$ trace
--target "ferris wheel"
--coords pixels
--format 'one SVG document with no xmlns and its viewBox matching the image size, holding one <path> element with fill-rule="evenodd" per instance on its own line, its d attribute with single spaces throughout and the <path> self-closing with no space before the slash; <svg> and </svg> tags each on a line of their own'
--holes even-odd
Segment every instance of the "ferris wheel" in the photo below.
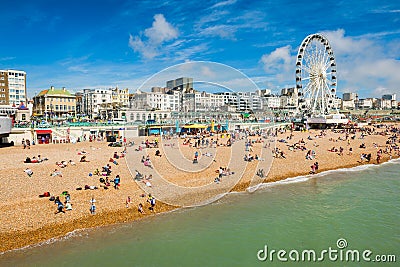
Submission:
<svg viewBox="0 0 400 267">
<path fill-rule="evenodd" d="M 336 110 L 335 105 L 337 82 L 336 62 L 332 48 L 325 36 L 317 33 L 308 36 L 304 39 L 299 48 L 296 60 L 296 87 L 298 91 L 299 100 L 299 108 L 300 112 L 307 116 L 319 116 L 329 114 Z"/>
</svg>

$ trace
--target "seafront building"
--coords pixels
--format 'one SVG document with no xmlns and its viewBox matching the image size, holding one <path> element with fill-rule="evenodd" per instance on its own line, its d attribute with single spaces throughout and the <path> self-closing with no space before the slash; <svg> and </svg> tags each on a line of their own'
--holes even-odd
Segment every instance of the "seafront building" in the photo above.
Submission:
<svg viewBox="0 0 400 267">
<path fill-rule="evenodd" d="M 121 89 L 117 87 L 116 88 L 100 89 L 84 89 L 81 91 L 76 93 L 77 107 L 77 114 L 81 117 L 86 117 L 90 119 L 96 119 L 111 120 L 115 118 L 122 118 L 124 112 L 129 106 L 129 88 Z"/>
<path fill-rule="evenodd" d="M 74 117 L 76 114 L 76 97 L 64 87 L 60 89 L 56 89 L 53 85 L 48 89 L 43 90 L 33 97 L 33 116 L 40 117 L 52 120 L 57 119 L 64 119 L 68 117 Z"/>
<path fill-rule="evenodd" d="M 18 105 L 21 101 L 25 103 L 27 99 L 26 84 L 26 72 L 19 70 L 0 70 L 0 105 L 14 105 L 12 104 Z"/>
<path fill-rule="evenodd" d="M 153 110 L 174 111 L 180 111 L 182 103 L 181 105 L 182 92 L 170 90 L 165 88 L 162 90 L 158 87 L 154 87 L 151 92 L 145 92 L 138 90 L 136 92 L 131 100 L 130 104 L 130 108 L 137 110 Z"/>
</svg>

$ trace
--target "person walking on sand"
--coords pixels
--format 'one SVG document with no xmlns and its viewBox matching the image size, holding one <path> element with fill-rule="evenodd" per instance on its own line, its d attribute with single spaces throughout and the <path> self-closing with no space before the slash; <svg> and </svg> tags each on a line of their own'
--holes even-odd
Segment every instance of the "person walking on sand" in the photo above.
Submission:
<svg viewBox="0 0 400 267">
<path fill-rule="evenodd" d="M 96 211 L 96 204 L 95 206 L 96 201 L 94 197 L 92 197 L 92 199 L 90 201 L 91 204 L 90 211 L 91 214 L 94 215 Z"/>
<path fill-rule="evenodd" d="M 155 212 L 154 208 L 156 204 L 156 199 L 150 194 L 149 193 L 147 202 L 149 202 L 151 206 L 150 208 L 149 206 L 149 210 L 152 210 L 150 211 Z"/>
<path fill-rule="evenodd" d="M 131 199 L 130 196 L 128 196 L 126 202 L 126 208 L 129 208 L 129 204 L 131 203 Z"/>
</svg>

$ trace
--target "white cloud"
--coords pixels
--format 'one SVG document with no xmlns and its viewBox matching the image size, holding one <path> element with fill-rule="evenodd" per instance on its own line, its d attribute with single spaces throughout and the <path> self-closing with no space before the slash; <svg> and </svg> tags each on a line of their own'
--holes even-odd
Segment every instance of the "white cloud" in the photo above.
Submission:
<svg viewBox="0 0 400 267">
<path fill-rule="evenodd" d="M 264 68 L 266 71 L 275 70 L 283 68 L 285 68 L 290 64 L 291 60 L 291 46 L 287 45 L 288 46 L 281 47 L 276 49 L 268 55 L 266 54 L 262 56 L 261 60 L 264 64 Z"/>
<path fill-rule="evenodd" d="M 237 31 L 237 27 L 230 25 L 216 25 L 212 26 L 201 29 L 200 36 L 221 37 L 219 38 L 226 39 L 230 39 L 234 40 L 235 38 L 235 32 Z"/>
<path fill-rule="evenodd" d="M 168 23 L 163 15 L 164 14 L 156 14 L 154 17 L 154 21 L 151 28 L 146 29 L 144 33 L 147 38 L 148 36 L 150 44 L 155 44 L 157 45 L 162 43 L 165 41 L 167 41 L 175 39 L 178 37 L 178 30 L 173 27 L 169 22 Z"/>
<path fill-rule="evenodd" d="M 358 91 L 364 97 L 381 97 L 382 87 L 385 93 L 400 93 L 400 77 L 397 73 L 400 68 L 400 61 L 394 58 L 399 58 L 398 50 L 387 49 L 393 47 L 399 47 L 392 42 L 381 44 L 379 37 L 386 35 L 378 34 L 372 34 L 355 37 L 345 36 L 345 31 L 342 29 L 334 31 L 327 31 L 322 33 L 327 37 L 331 44 L 334 51 L 338 70 L 338 90 L 343 92 L 353 90 Z"/>
<path fill-rule="evenodd" d="M 210 8 L 213 8 L 222 7 L 234 4 L 236 3 L 236 0 L 225 0 L 227 1 L 222 1 L 215 4 Z"/>
<path fill-rule="evenodd" d="M 214 78 L 216 77 L 216 73 L 212 71 L 209 67 L 205 66 L 204 65 L 201 69 L 201 74 L 207 77 Z"/>
<path fill-rule="evenodd" d="M 166 20 L 163 14 L 157 14 L 154 16 L 154 20 L 152 24 L 152 27 L 145 29 L 144 33 L 145 41 L 139 36 L 134 36 L 130 35 L 129 41 L 129 45 L 134 51 L 139 53 L 145 58 L 150 59 L 155 57 L 160 54 L 160 47 L 166 42 L 171 41 L 178 38 L 179 33 L 177 29 Z"/>
<path fill-rule="evenodd" d="M 150 45 L 142 41 L 140 37 L 130 35 L 129 41 L 129 45 L 135 52 L 139 52 L 144 58 L 154 58 L 158 53 L 156 48 L 158 47 L 151 45 Z"/>
<path fill-rule="evenodd" d="M 261 58 L 265 72 L 270 75 L 274 75 L 279 83 L 288 82 L 293 81 L 292 84 L 294 84 L 293 77 L 294 77 L 294 71 L 293 71 L 295 63 L 295 58 L 292 54 L 292 49 L 290 45 L 285 46 L 276 49 L 269 54 L 264 54 Z"/>
<path fill-rule="evenodd" d="M 89 72 L 87 68 L 87 64 L 80 64 L 82 65 L 77 65 L 71 66 L 66 69 L 70 70 L 68 71 L 79 72 L 86 74 Z"/>
<path fill-rule="evenodd" d="M 195 23 L 194 28 L 197 36 L 205 37 L 219 37 L 222 39 L 228 39 L 236 41 L 237 39 L 235 34 L 241 30 L 254 32 L 256 28 L 257 29 L 267 29 L 268 24 L 265 20 L 266 15 L 260 11 L 245 11 L 241 13 L 241 15 L 234 14 L 225 9 L 223 10 L 214 10 L 208 14 L 202 17 Z"/>
</svg>

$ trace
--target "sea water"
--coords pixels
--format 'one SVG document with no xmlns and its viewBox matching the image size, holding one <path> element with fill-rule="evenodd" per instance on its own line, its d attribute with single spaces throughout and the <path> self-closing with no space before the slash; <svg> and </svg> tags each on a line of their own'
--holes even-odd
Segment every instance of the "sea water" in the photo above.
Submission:
<svg viewBox="0 0 400 267">
<path fill-rule="evenodd" d="M 237 193 L 229 194 L 220 201 L 207 206 L 180 210 L 143 219 L 132 223 L 122 224 L 75 232 L 62 239 L 53 240 L 41 245 L 10 252 L 0 255 L 0 266 L 285 266 L 289 265 L 296 266 L 400 266 L 400 160 L 378 166 L 363 166 L 351 169 L 332 171 L 319 175 L 299 178 L 268 185 L 252 193 Z M 379 264 L 377 260 L 386 260 Z"/>
</svg>

